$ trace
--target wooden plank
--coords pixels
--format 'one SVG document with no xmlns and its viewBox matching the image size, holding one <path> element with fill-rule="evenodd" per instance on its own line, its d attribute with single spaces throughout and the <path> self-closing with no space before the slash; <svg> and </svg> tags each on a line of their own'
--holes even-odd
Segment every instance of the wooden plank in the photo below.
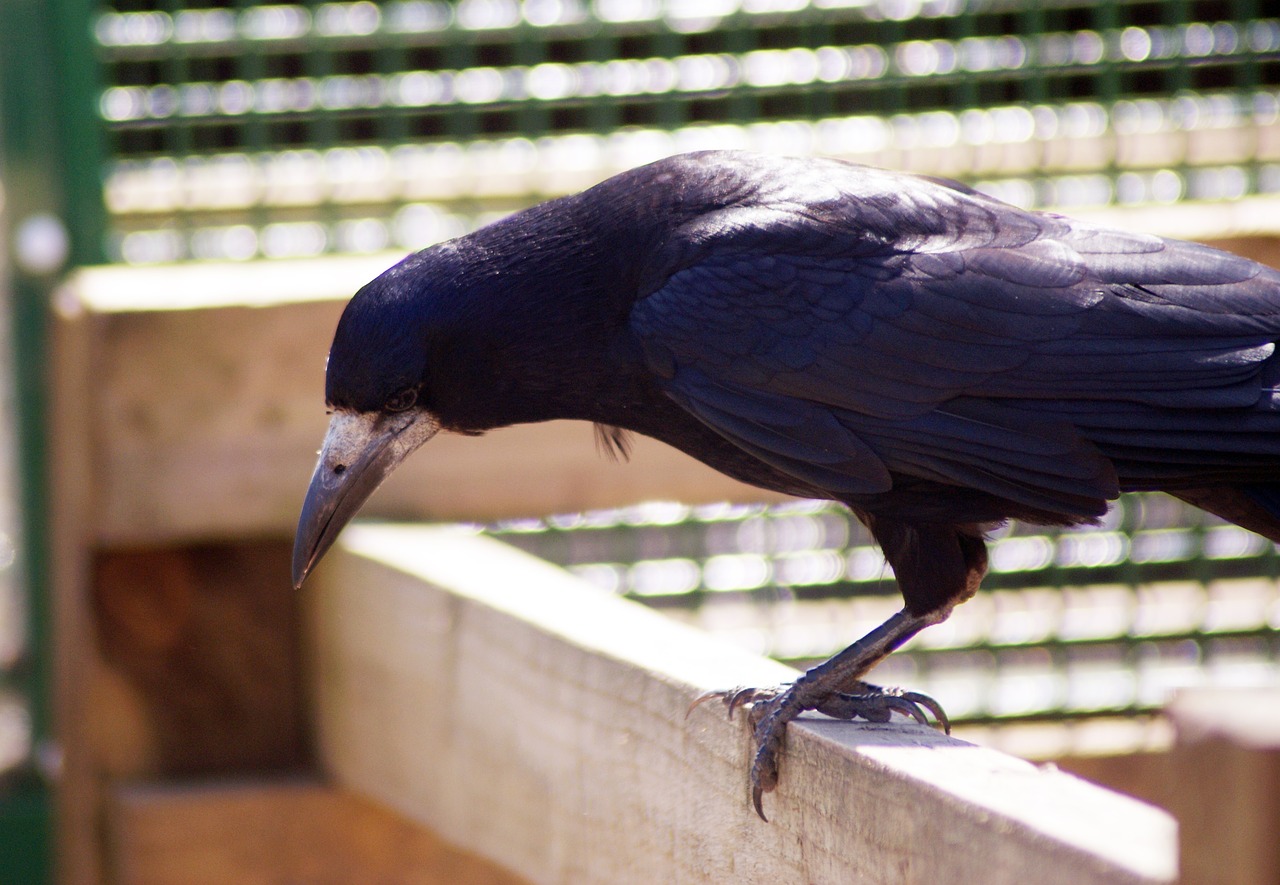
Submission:
<svg viewBox="0 0 1280 885">
<path fill-rule="evenodd" d="M 103 881 L 102 858 L 103 784 L 125 777 L 299 770 L 310 762 L 311 743 L 305 711 L 297 596 L 285 587 L 291 544 L 277 541 L 180 548 L 98 552 L 84 581 L 89 599 L 79 603 L 88 622 L 79 626 L 79 644 L 73 649 L 60 649 L 61 668 L 75 679 L 59 686 L 59 737 L 64 763 L 58 785 L 59 881 L 80 885 Z"/>
<path fill-rule="evenodd" d="M 60 775 L 55 782 L 55 877 L 60 884 L 93 885 L 101 879 L 97 835 L 99 800 L 97 777 L 93 767 L 92 735 L 88 714 L 88 691 L 98 662 L 88 593 L 91 564 L 88 543 L 96 489 L 91 462 L 97 434 L 84 418 L 93 411 L 92 387 L 84 380 L 94 376 L 97 359 L 95 319 L 56 315 L 50 327 L 50 396 L 48 420 L 49 491 L 53 516 L 48 520 L 53 652 L 53 726 L 62 758 Z"/>
<path fill-rule="evenodd" d="M 1199 241 L 1265 263 L 1275 254 L 1274 243 L 1280 236 L 1280 201 L 1272 196 L 1254 196 L 1235 200 L 1184 202 L 1172 205 L 1154 205 L 1112 206 L 1069 211 L 1069 215 L 1101 225 L 1179 239 Z"/>
<path fill-rule="evenodd" d="M 1120 792 L 1162 808 L 1169 809 L 1177 786 L 1172 769 L 1170 752 L 1153 750 L 1113 755 L 1075 755 L 1053 760 L 1054 764 L 1063 770 L 1110 789 Z"/>
<path fill-rule="evenodd" d="M 790 726 L 780 789 L 765 799 L 772 823 L 757 820 L 747 798 L 748 737 L 742 725 L 707 705 L 684 717 L 690 700 L 706 688 L 785 681 L 794 671 L 730 647 L 633 604 L 603 594 L 550 565 L 465 530 L 361 526 L 351 531 L 310 590 L 320 754 L 338 782 L 399 809 L 451 841 L 539 882 L 715 882 L 719 881 L 1069 883 L 1169 882 L 1175 877 L 1175 825 L 1159 810 L 1061 773 L 953 739 L 915 723 L 861 724 L 809 718 Z"/>
<path fill-rule="evenodd" d="M 958 737 L 1022 758 L 1055 765 L 1060 769 L 1109 789 L 1123 793 L 1167 810 L 1173 788 L 1170 758 L 1172 728 L 1163 717 L 1108 715 L 1074 719 L 983 725 L 962 725 L 957 730 Z M 957 610 L 953 617 L 965 618 L 969 603 Z"/>
<path fill-rule="evenodd" d="M 179 783 L 130 785 L 114 789 L 109 820 L 111 881 L 120 885 L 259 885 L 378 883 L 399 885 L 520 885 L 521 879 L 495 865 L 448 845 L 428 830 L 367 799 L 309 780 L 202 784 Z"/>
<path fill-rule="evenodd" d="M 1179 820 L 1183 885 L 1251 885 L 1280 882 L 1280 710 L 1280 687 L 1245 689 L 1206 688 L 1186 691 L 1175 697 L 1166 711 L 1175 728 L 1175 742 L 1170 757 L 1171 794 L 1168 806 Z"/>
</svg>

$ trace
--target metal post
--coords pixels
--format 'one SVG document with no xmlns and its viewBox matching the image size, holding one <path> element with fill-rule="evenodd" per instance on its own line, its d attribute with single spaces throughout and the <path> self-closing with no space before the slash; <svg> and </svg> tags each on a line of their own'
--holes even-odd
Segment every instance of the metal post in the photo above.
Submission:
<svg viewBox="0 0 1280 885">
<path fill-rule="evenodd" d="M 104 219 L 100 175 L 102 157 L 97 113 L 96 62 L 90 37 L 92 5 L 84 0 L 8 0 L 0 6 L 0 177 L 5 189 L 1 231 L 5 245 L 0 274 L 7 281 L 3 352 L 8 362 L 5 423 L 15 430 L 0 446 L 5 451 L 0 467 L 13 481 L 19 506 L 0 514 L 0 527 L 14 546 L 14 563 L 6 577 L 24 588 L 26 623 L 24 648 L 10 682 L 25 697 L 30 721 L 32 754 L 7 791 L 0 792 L 0 878 L 7 883 L 45 883 L 52 875 L 53 824 L 48 780 L 56 767 L 51 706 L 51 622 L 46 541 L 44 430 L 44 388 L 47 306 L 50 291 L 66 268 L 102 260 Z"/>
</svg>

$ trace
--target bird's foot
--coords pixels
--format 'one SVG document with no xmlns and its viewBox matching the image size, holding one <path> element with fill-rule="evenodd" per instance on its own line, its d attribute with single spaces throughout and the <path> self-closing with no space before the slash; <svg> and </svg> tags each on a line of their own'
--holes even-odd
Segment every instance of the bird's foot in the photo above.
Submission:
<svg viewBox="0 0 1280 885">
<path fill-rule="evenodd" d="M 807 710 L 815 710 L 834 718 L 848 720 L 861 718 L 874 722 L 888 722 L 895 711 L 927 725 L 930 713 L 948 734 L 951 725 L 941 705 L 934 699 L 921 693 L 882 687 L 859 681 L 850 686 L 854 691 L 826 691 L 813 680 L 806 681 L 803 677 L 795 683 L 766 689 L 748 688 L 708 692 L 695 699 L 689 710 L 715 698 L 724 704 L 731 719 L 737 709 L 749 705 L 748 722 L 752 726 L 756 747 L 751 773 L 754 807 L 761 819 L 767 821 L 762 804 L 763 794 L 774 789 L 778 781 L 778 762 L 788 722 Z"/>
<path fill-rule="evenodd" d="M 791 689 L 791 683 L 768 688 L 739 687 L 728 690 L 714 690 L 705 692 L 694 699 L 688 708 L 688 712 L 709 701 L 717 700 L 723 703 L 731 720 L 739 707 L 751 705 L 749 713 L 751 725 L 755 726 L 757 719 L 753 714 L 757 709 L 764 710 L 763 706 L 757 707 L 757 702 L 769 702 Z"/>
</svg>

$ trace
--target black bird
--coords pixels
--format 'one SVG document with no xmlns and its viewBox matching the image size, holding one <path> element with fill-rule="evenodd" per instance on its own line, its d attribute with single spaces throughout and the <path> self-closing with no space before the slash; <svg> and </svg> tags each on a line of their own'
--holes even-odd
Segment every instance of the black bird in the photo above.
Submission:
<svg viewBox="0 0 1280 885">
<path fill-rule="evenodd" d="M 298 586 L 366 498 L 402 459 L 441 430 L 471 434 L 522 422 L 575 418 L 596 423 L 605 440 L 621 441 L 628 430 L 657 438 L 740 480 L 768 489 L 843 502 L 867 525 L 893 569 L 905 608 L 865 637 L 787 686 L 717 693 L 731 709 L 751 701 L 757 750 L 751 774 L 756 810 L 775 782 L 784 724 L 806 709 L 883 721 L 895 710 L 917 717 L 942 711 L 926 696 L 868 685 L 861 677 L 896 647 L 976 592 L 987 567 L 984 533 L 1009 518 L 1050 525 L 1089 524 L 1123 491 L 1162 490 L 1280 542 L 1280 274 L 1257 263 L 1200 245 L 1111 230 L 1052 214 L 1023 211 L 953 182 L 824 160 L 709 152 L 676 156 L 621 174 L 579 194 L 556 199 L 408 257 L 357 292 L 339 322 L 327 367 L 326 398 L 333 415 L 301 514 L 292 563 Z"/>
</svg>

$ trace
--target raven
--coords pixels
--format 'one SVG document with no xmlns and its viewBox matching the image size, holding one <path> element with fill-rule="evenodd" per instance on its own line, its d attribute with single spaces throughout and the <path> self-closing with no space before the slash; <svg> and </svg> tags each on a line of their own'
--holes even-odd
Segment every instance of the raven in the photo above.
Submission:
<svg viewBox="0 0 1280 885">
<path fill-rule="evenodd" d="M 1009 518 L 1063 527 L 1094 522 L 1121 492 L 1160 489 L 1280 543 L 1280 272 L 1198 244 L 1108 229 L 1058 215 L 1020 210 L 955 182 L 822 159 L 703 152 L 675 156 L 615 176 L 579 194 L 552 200 L 406 258 L 356 293 L 338 323 L 327 366 L 326 399 L 333 415 L 301 513 L 293 559 L 293 581 L 299 586 L 348 520 L 399 462 L 441 430 L 472 434 L 516 423 L 566 418 L 595 422 L 606 440 L 633 431 L 659 439 L 742 481 L 788 494 L 839 500 L 866 524 L 893 569 L 905 606 L 883 625 L 786 686 L 712 693 L 733 710 L 749 703 L 756 750 L 751 773 L 754 803 L 775 786 L 785 724 L 806 709 L 885 722 L 893 712 L 946 719 L 927 696 L 870 685 L 861 678 L 886 655 L 976 592 L 987 567 L 984 534 Z"/>
</svg>

